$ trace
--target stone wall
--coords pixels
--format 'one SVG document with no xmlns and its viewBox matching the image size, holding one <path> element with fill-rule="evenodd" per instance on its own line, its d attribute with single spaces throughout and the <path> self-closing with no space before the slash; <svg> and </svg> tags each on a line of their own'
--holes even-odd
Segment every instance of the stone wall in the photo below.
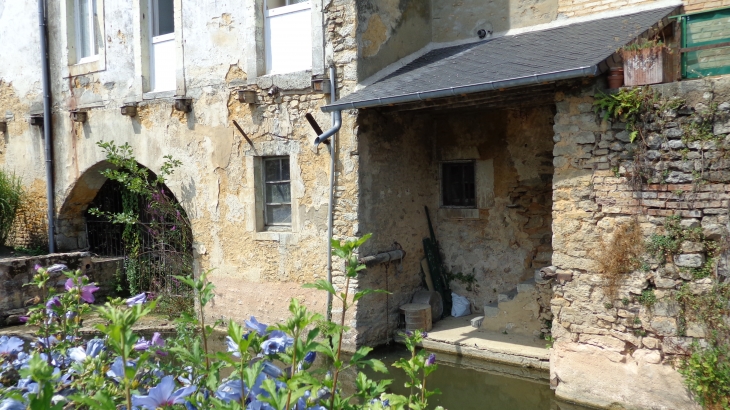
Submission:
<svg viewBox="0 0 730 410">
<path fill-rule="evenodd" d="M 40 295 L 37 287 L 25 285 L 31 282 L 36 272 L 35 265 L 46 267 L 59 263 L 64 264 L 71 270 L 79 269 L 101 288 L 94 294 L 98 298 L 111 295 L 115 292 L 115 276 L 122 260 L 118 258 L 100 259 L 92 258 L 90 254 L 85 252 L 64 253 L 39 256 L 6 258 L 0 259 L 0 326 L 12 325 L 20 323 L 19 317 L 25 315 L 28 307 L 39 302 L 46 302 L 34 299 Z M 49 286 L 55 287 L 58 292 L 63 292 L 67 278 L 61 271 L 51 274 Z"/>
<path fill-rule="evenodd" d="M 568 86 L 556 96 L 553 211 L 553 262 L 561 274 L 572 275 L 572 282 L 554 286 L 555 295 L 551 303 L 555 318 L 552 329 L 556 342 L 552 353 L 551 380 L 559 397 L 602 406 L 613 405 L 660 408 L 696 408 L 674 366 L 679 355 L 686 354 L 693 341 L 702 342 L 705 330 L 700 323 L 684 322 L 676 297 L 685 284 L 695 296 L 709 291 L 712 281 L 699 272 L 708 256 L 702 243 L 685 242 L 673 257 L 664 261 L 646 252 L 640 256 L 642 266 L 619 280 L 615 295 L 611 293 L 608 280 L 598 262 L 621 227 L 636 221 L 645 241 L 653 234 L 666 235 L 667 217 L 674 215 L 680 228 L 701 228 L 706 238 L 720 243 L 727 236 L 730 166 L 726 159 L 730 81 L 726 78 L 666 84 L 652 88 L 673 103 L 655 106 L 658 110 L 643 127 L 645 146 L 643 150 L 631 141 L 625 124 L 605 122 L 593 110 L 594 94 L 604 85 L 589 82 Z M 706 114 L 717 106 L 706 141 L 692 141 L 690 134 L 701 113 Z M 642 294 L 656 297 L 655 304 L 642 302 Z M 723 264 L 715 274 L 726 274 Z"/>
</svg>

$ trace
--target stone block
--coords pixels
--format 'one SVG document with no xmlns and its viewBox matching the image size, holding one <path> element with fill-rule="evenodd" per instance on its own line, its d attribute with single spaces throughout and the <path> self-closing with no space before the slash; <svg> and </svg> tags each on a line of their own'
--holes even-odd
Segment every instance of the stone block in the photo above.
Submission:
<svg viewBox="0 0 730 410">
<path fill-rule="evenodd" d="M 664 145 L 666 145 L 666 148 L 671 149 L 681 149 L 687 147 L 681 139 L 679 140 L 671 140 L 667 141 Z"/>
<path fill-rule="evenodd" d="M 692 182 L 694 178 L 693 178 L 692 174 L 679 172 L 677 171 L 671 171 L 665 179 L 667 183 L 672 184 L 683 183 L 687 183 Z"/>
<path fill-rule="evenodd" d="M 674 256 L 674 262 L 677 266 L 681 267 L 692 268 L 696 268 L 700 267 L 704 264 L 705 260 L 705 255 L 700 253 L 696 253 L 694 254 L 682 254 Z"/>
<path fill-rule="evenodd" d="M 614 337 L 610 336 L 603 335 L 599 335 L 581 334 L 578 340 L 582 343 L 588 344 L 599 347 L 605 349 L 617 352 L 622 352 L 625 348 L 625 342 Z"/>
<path fill-rule="evenodd" d="M 664 134 L 665 138 L 670 139 L 680 139 L 684 135 L 684 131 L 680 128 L 670 128 L 666 130 L 665 129 Z"/>
<path fill-rule="evenodd" d="M 573 142 L 577 144 L 592 144 L 596 142 L 595 134 L 593 132 L 589 132 L 585 131 L 586 132 L 581 132 L 576 135 L 573 139 Z"/>
<path fill-rule="evenodd" d="M 666 354 L 688 354 L 691 350 L 693 338 L 687 337 L 670 336 L 666 337 L 662 340 L 662 351 Z"/>
<path fill-rule="evenodd" d="M 730 133 L 730 121 L 727 121 L 723 122 L 716 122 L 713 127 L 713 132 L 715 135 L 726 134 Z"/>
<path fill-rule="evenodd" d="M 615 138 L 623 142 L 630 142 L 630 136 L 628 131 L 624 130 L 623 131 L 616 133 Z"/>
<path fill-rule="evenodd" d="M 499 314 L 499 309 L 498 304 L 494 303 L 492 304 L 484 305 L 483 310 L 484 308 L 484 317 L 490 318 L 491 317 L 497 317 Z"/>
<path fill-rule="evenodd" d="M 656 278 L 655 280 L 655 284 L 657 288 L 664 289 L 668 289 L 673 288 L 676 286 L 676 282 L 674 279 L 666 278 Z"/>
<path fill-rule="evenodd" d="M 658 350 L 638 349 L 631 355 L 635 360 L 640 363 L 642 362 L 646 363 L 657 364 L 661 362 L 661 354 Z"/>
<path fill-rule="evenodd" d="M 661 347 L 661 343 L 660 340 L 652 337 L 643 337 L 641 341 L 643 346 L 650 349 L 657 349 Z"/>
<path fill-rule="evenodd" d="M 663 138 L 658 134 L 654 133 L 651 133 L 646 139 L 646 143 L 648 147 L 649 148 L 653 150 L 661 147 Z"/>
<path fill-rule="evenodd" d="M 702 253 L 706 250 L 705 249 L 704 245 L 700 242 L 694 242 L 686 241 L 682 243 L 681 247 L 681 251 L 684 253 Z"/>
<path fill-rule="evenodd" d="M 690 291 L 693 295 L 699 295 L 708 293 L 712 290 L 713 286 L 713 282 L 711 278 L 702 278 L 704 279 L 699 279 L 689 283 L 689 287 Z"/>
<path fill-rule="evenodd" d="M 679 314 L 680 310 L 680 306 L 675 300 L 671 299 L 664 299 L 656 302 L 652 309 L 653 313 L 658 316 L 675 317 Z"/>
<path fill-rule="evenodd" d="M 654 332 L 659 335 L 664 336 L 672 336 L 677 334 L 677 326 L 676 319 L 672 317 L 662 317 L 656 316 L 651 320 L 650 325 Z"/>
<path fill-rule="evenodd" d="M 705 327 L 697 322 L 688 322 L 686 328 L 686 336 L 693 337 L 704 338 L 706 335 Z"/>
</svg>

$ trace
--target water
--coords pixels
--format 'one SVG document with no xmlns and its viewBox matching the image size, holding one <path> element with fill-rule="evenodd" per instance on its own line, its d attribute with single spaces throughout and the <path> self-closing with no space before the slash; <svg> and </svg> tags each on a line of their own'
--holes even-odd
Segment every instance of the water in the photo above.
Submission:
<svg viewBox="0 0 730 410">
<path fill-rule="evenodd" d="M 438 369 L 429 376 L 426 383 L 429 389 L 438 388 L 442 394 L 432 396 L 429 400 L 429 408 L 440 405 L 449 410 L 582 410 L 586 408 L 557 401 L 546 380 L 532 379 L 525 377 L 516 377 L 514 373 L 523 373 L 533 377 L 541 377 L 538 373 L 508 366 L 479 362 L 480 369 L 452 365 L 463 360 L 451 355 L 437 354 Z M 406 377 L 402 370 L 389 366 L 400 357 L 409 357 L 410 353 L 400 346 L 381 348 L 371 353 L 372 357 L 382 360 L 389 367 L 389 374 L 385 375 L 371 372 L 365 372 L 372 378 L 394 379 L 389 389 L 395 393 L 407 395 L 410 390 L 404 387 Z M 506 372 L 513 373 L 509 376 Z"/>
<path fill-rule="evenodd" d="M 438 369 L 429 376 L 426 383 L 429 389 L 438 388 L 442 394 L 429 397 L 429 408 L 432 409 L 438 405 L 451 410 L 589 410 L 584 407 L 558 401 L 549 387 L 546 372 L 468 359 L 446 354 L 437 354 Z M 402 370 L 390 365 L 401 357 L 409 357 L 410 353 L 401 344 L 377 348 L 369 356 L 383 361 L 389 370 L 388 374 L 364 371 L 373 380 L 392 379 L 393 383 L 389 387 L 389 392 L 408 395 L 410 390 L 404 387 L 406 376 Z M 346 394 L 354 394 L 356 369 L 349 369 L 340 375 L 340 386 Z M 214 336 L 210 342 L 212 350 L 226 350 L 221 333 L 220 338 Z M 320 354 L 319 355 L 312 369 L 327 366 Z"/>
</svg>

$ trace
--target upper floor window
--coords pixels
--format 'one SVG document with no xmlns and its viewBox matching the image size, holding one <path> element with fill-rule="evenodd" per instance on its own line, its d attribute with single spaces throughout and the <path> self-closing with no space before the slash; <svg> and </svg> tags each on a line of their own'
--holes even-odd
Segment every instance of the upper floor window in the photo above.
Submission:
<svg viewBox="0 0 730 410">
<path fill-rule="evenodd" d="M 269 157 L 263 159 L 264 193 L 264 217 L 266 226 L 290 226 L 292 221 L 291 200 L 291 189 L 289 157 Z"/>
<path fill-rule="evenodd" d="M 150 13 L 152 18 L 150 20 L 150 30 L 151 34 L 150 38 L 151 90 L 157 92 L 174 90 L 176 87 L 176 58 L 174 16 L 174 0 L 150 0 Z"/>
<path fill-rule="evenodd" d="M 98 59 L 99 51 L 98 43 L 101 39 L 98 14 L 97 9 L 97 0 L 74 0 L 74 14 L 76 39 L 76 63 L 80 64 L 92 61 Z"/>
<path fill-rule="evenodd" d="M 474 161 L 461 161 L 459 162 L 448 162 L 442 163 L 441 177 L 442 181 L 442 206 L 465 207 L 476 207 L 475 165 Z"/>
<path fill-rule="evenodd" d="M 312 25 L 311 0 L 266 0 L 265 19 L 265 40 L 266 72 L 270 74 L 285 73 L 312 69 Z"/>
</svg>

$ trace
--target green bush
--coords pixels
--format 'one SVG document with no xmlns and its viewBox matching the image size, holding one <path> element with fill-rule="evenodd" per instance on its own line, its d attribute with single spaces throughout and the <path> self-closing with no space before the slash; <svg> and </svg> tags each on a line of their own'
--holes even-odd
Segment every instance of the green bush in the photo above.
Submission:
<svg viewBox="0 0 730 410">
<path fill-rule="evenodd" d="M 727 346 L 714 346 L 708 348 L 695 350 L 680 369 L 681 374 L 685 377 L 686 383 L 698 401 L 704 408 L 730 410 L 730 358 Z"/>
<path fill-rule="evenodd" d="M 4 246 L 13 227 L 18 210 L 20 207 L 23 195 L 23 190 L 20 178 L 14 174 L 10 174 L 0 169 L 0 246 Z"/>
</svg>

